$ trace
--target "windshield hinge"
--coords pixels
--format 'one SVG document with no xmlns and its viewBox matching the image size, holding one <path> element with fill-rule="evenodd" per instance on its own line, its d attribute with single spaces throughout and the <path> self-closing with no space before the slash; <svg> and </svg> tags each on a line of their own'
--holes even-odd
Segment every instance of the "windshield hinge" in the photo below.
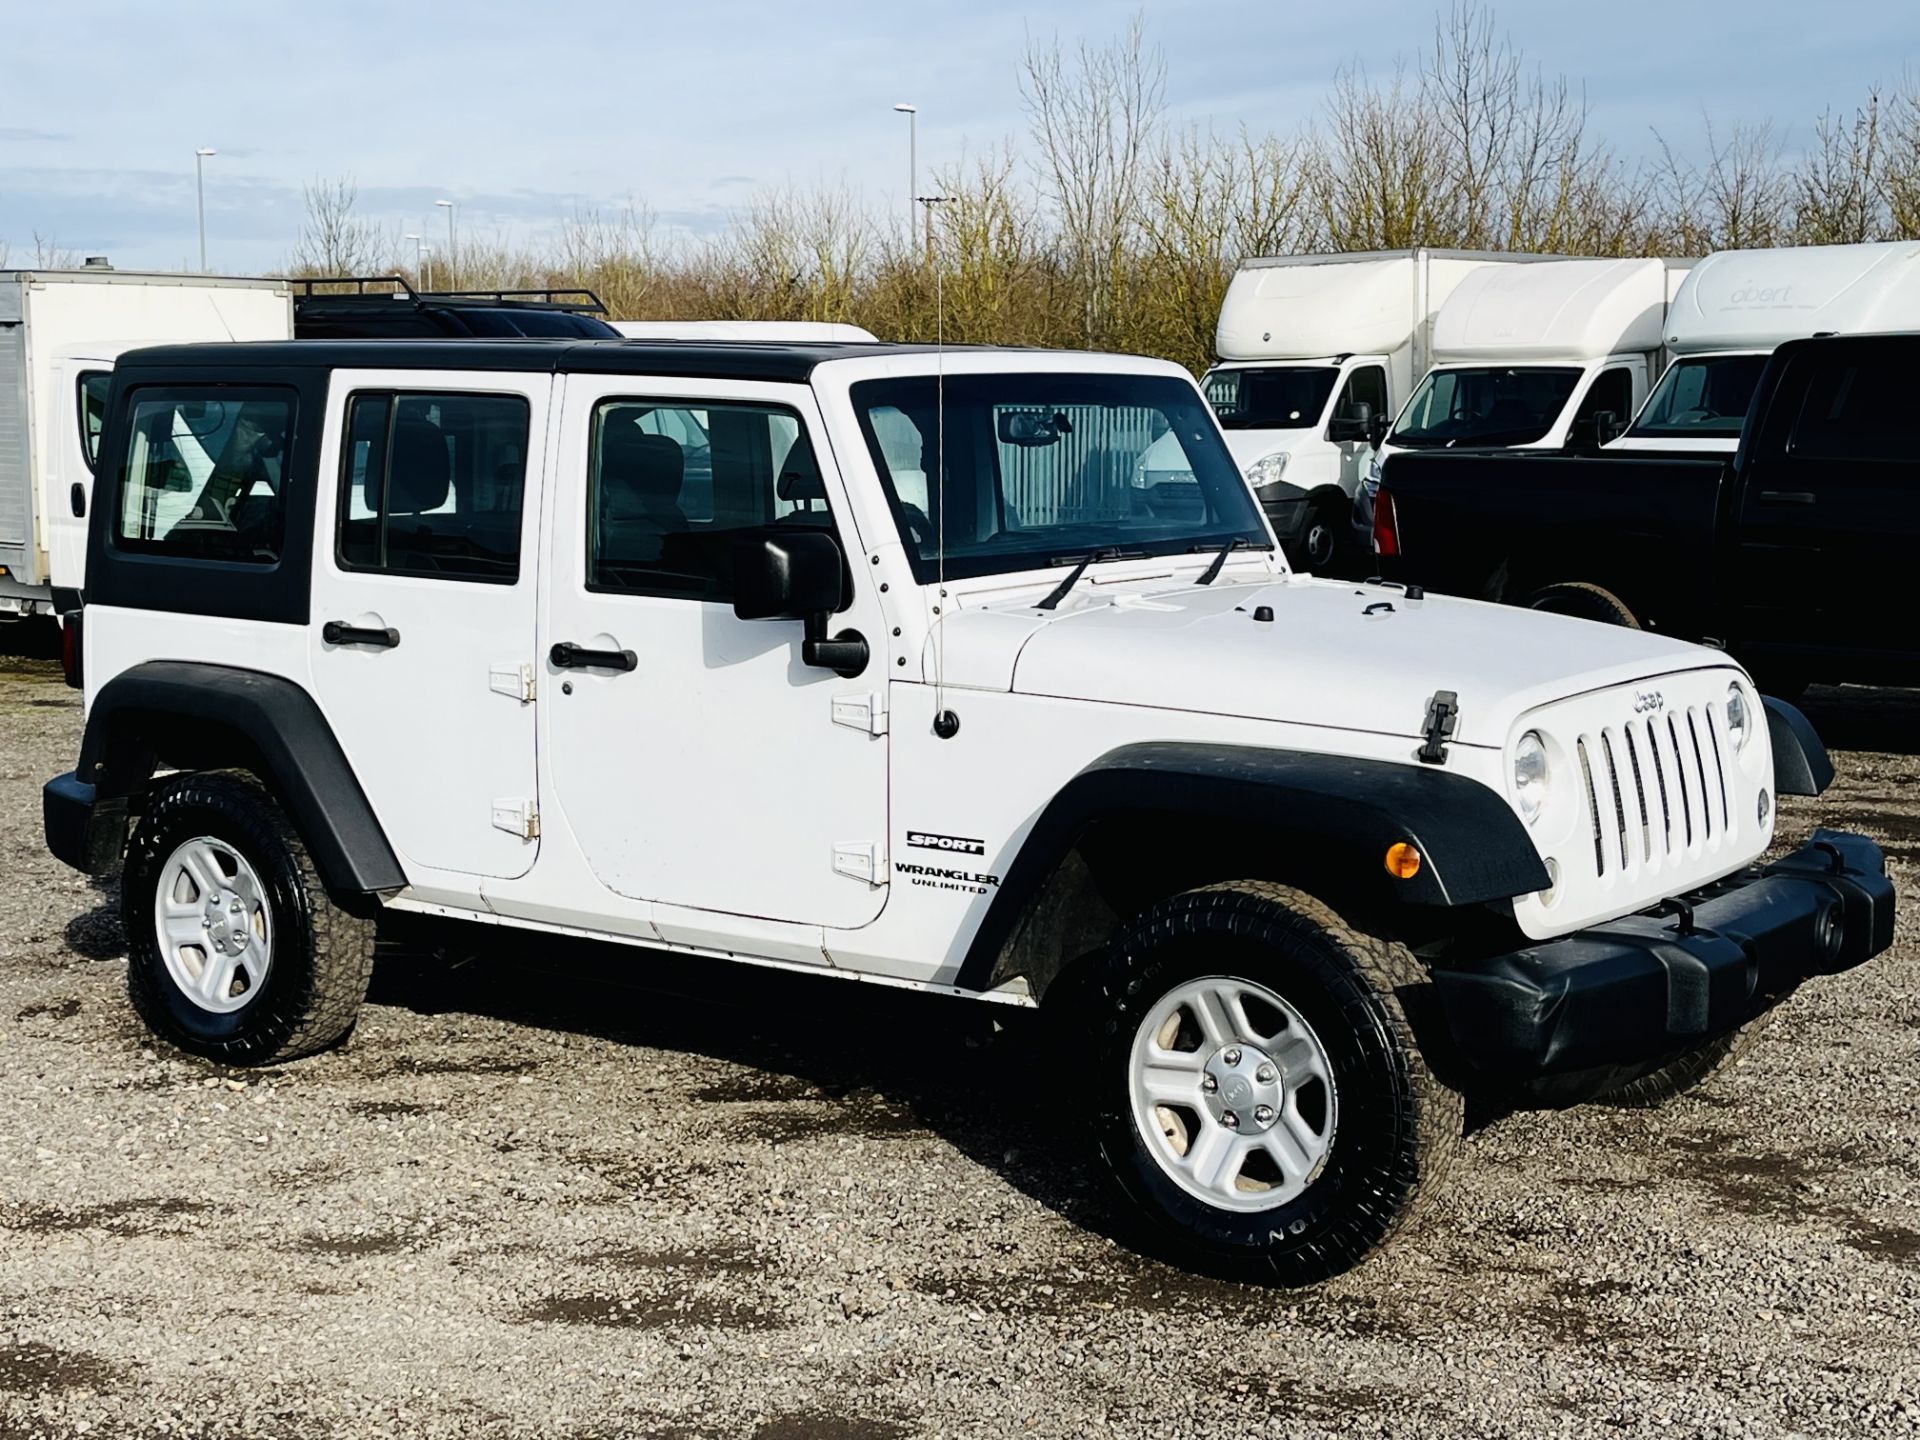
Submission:
<svg viewBox="0 0 1920 1440">
<path fill-rule="evenodd" d="M 832 723 L 878 736 L 888 734 L 888 715 L 883 697 L 875 692 L 834 695 L 831 701 Z"/>
<path fill-rule="evenodd" d="M 1446 745 L 1456 732 L 1459 711 L 1456 692 L 1442 690 L 1435 693 L 1428 703 L 1424 728 L 1425 742 L 1417 753 L 1417 757 L 1423 764 L 1444 764 L 1447 758 Z"/>
</svg>

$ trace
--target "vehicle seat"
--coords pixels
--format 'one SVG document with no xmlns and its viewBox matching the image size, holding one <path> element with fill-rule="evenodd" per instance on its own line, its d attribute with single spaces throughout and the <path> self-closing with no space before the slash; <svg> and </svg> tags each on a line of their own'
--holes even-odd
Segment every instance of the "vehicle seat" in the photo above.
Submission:
<svg viewBox="0 0 1920 1440">
<path fill-rule="evenodd" d="M 440 428 L 426 419 L 402 415 L 395 426 L 386 497 L 387 565 L 392 568 L 417 570 L 433 568 L 432 522 L 407 524 L 409 518 L 417 519 L 445 505 L 451 490 L 451 467 L 446 440 Z"/>
<path fill-rule="evenodd" d="M 779 499 L 796 507 L 791 512 L 779 518 L 779 524 L 821 527 L 829 523 L 826 487 L 810 445 L 803 438 L 795 442 L 782 464 L 776 490 Z"/>
<path fill-rule="evenodd" d="M 684 451 L 680 444 L 668 437 L 648 434 L 629 423 L 615 423 L 603 429 L 597 495 L 597 519 L 602 556 L 616 564 L 660 559 L 663 536 L 686 532 L 690 526 L 678 502 L 684 479 Z"/>
</svg>

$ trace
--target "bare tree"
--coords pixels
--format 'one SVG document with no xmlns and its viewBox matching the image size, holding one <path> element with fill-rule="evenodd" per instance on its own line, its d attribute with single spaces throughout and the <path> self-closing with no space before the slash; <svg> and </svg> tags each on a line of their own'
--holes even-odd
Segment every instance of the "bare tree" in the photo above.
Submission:
<svg viewBox="0 0 1920 1440">
<path fill-rule="evenodd" d="M 1815 122 L 1816 145 L 1803 159 L 1792 178 L 1794 195 L 1791 239 L 1800 244 L 1858 243 L 1882 237 L 1887 228 L 1882 212 L 1882 160 L 1881 103 L 1878 93 L 1870 91 L 1866 103 L 1849 122 L 1836 118 L 1830 108 Z"/>
<path fill-rule="evenodd" d="M 1663 153 L 1658 182 L 1665 211 L 1663 226 L 1665 247 L 1684 254 L 1704 254 L 1714 249 L 1766 247 L 1778 243 L 1785 227 L 1791 183 L 1781 164 L 1782 147 L 1769 123 L 1735 126 L 1724 143 L 1719 142 L 1710 119 L 1706 125 L 1707 163 L 1699 167 L 1682 160 L 1664 138 L 1655 135 Z"/>
<path fill-rule="evenodd" d="M 1165 64 L 1163 53 L 1146 43 L 1144 17 L 1137 12 L 1123 35 L 1100 49 L 1082 43 L 1070 62 L 1056 37 L 1043 44 L 1029 38 L 1021 67 L 1020 90 L 1038 154 L 1035 163 L 1043 191 L 1054 208 L 1067 264 L 1083 286 L 1085 306 L 1084 342 L 1096 345 L 1114 309 L 1115 283 L 1136 227 L 1150 149 L 1164 106 Z"/>
<path fill-rule="evenodd" d="M 1431 108 L 1420 103 L 1402 65 L 1386 89 L 1373 85 L 1359 69 L 1340 71 L 1325 107 L 1325 130 L 1317 136 L 1307 163 L 1310 191 L 1326 247 L 1336 251 L 1399 248 L 1453 238 L 1437 229 L 1434 215 L 1445 193 L 1445 173 L 1439 157 L 1440 128 Z"/>
<path fill-rule="evenodd" d="M 331 179 L 317 179 L 303 186 L 305 220 L 294 260 L 295 269 L 325 275 L 363 275 L 375 270 L 387 263 L 392 247 L 377 225 L 356 215 L 357 187 L 350 175 Z"/>
<path fill-rule="evenodd" d="M 1909 239 L 1920 238 L 1920 77 L 1910 70 L 1887 102 L 1884 124 L 1885 143 L 1880 174 L 1881 199 L 1886 211 L 1887 232 L 1892 238 Z"/>
</svg>

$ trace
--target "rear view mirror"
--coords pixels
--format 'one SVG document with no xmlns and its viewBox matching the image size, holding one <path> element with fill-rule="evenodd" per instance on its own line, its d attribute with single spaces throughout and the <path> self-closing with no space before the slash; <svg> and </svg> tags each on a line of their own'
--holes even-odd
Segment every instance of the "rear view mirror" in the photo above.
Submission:
<svg viewBox="0 0 1920 1440">
<path fill-rule="evenodd" d="M 800 659 L 808 666 L 830 669 L 849 679 L 861 673 L 869 661 L 869 645 L 857 631 L 848 630 L 828 639 L 827 628 L 831 615 L 846 603 L 845 561 L 837 540 L 825 532 L 800 530 L 776 534 L 764 530 L 745 533 L 734 545 L 734 611 L 743 620 L 801 620 L 805 626 Z"/>
<path fill-rule="evenodd" d="M 1070 433 L 1071 425 L 1062 414 L 1017 410 L 1000 412 L 997 421 L 997 435 L 1002 443 L 1029 448 L 1051 445 L 1058 442 L 1064 433 Z"/>
<path fill-rule="evenodd" d="M 1596 446 L 1603 446 L 1623 432 L 1624 428 L 1615 412 L 1603 409 L 1595 412 L 1593 419 Z"/>
</svg>

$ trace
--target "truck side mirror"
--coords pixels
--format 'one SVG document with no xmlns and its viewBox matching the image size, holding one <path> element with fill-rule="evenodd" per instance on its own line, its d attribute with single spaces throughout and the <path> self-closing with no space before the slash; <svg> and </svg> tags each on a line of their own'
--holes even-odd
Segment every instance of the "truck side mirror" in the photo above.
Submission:
<svg viewBox="0 0 1920 1440">
<path fill-rule="evenodd" d="M 1369 402 L 1355 402 L 1346 416 L 1337 416 L 1329 422 L 1327 437 L 1330 442 L 1366 441 L 1370 433 L 1373 422 L 1373 409 Z"/>
<path fill-rule="evenodd" d="M 1366 439 L 1370 447 L 1377 450 L 1384 442 L 1391 427 L 1391 415 L 1385 411 L 1370 417 Z"/>
<path fill-rule="evenodd" d="M 847 630 L 829 639 L 826 630 L 831 617 L 846 601 L 845 560 L 837 540 L 826 532 L 800 530 L 777 534 L 763 530 L 748 532 L 735 542 L 733 558 L 735 615 L 742 620 L 801 620 L 805 626 L 800 658 L 805 665 L 833 670 L 847 679 L 864 672 L 870 655 L 868 643 L 857 631 Z"/>
<path fill-rule="evenodd" d="M 1616 413 L 1610 410 L 1603 409 L 1594 412 L 1593 421 L 1596 447 L 1603 446 L 1623 432 L 1624 427 Z"/>
</svg>

